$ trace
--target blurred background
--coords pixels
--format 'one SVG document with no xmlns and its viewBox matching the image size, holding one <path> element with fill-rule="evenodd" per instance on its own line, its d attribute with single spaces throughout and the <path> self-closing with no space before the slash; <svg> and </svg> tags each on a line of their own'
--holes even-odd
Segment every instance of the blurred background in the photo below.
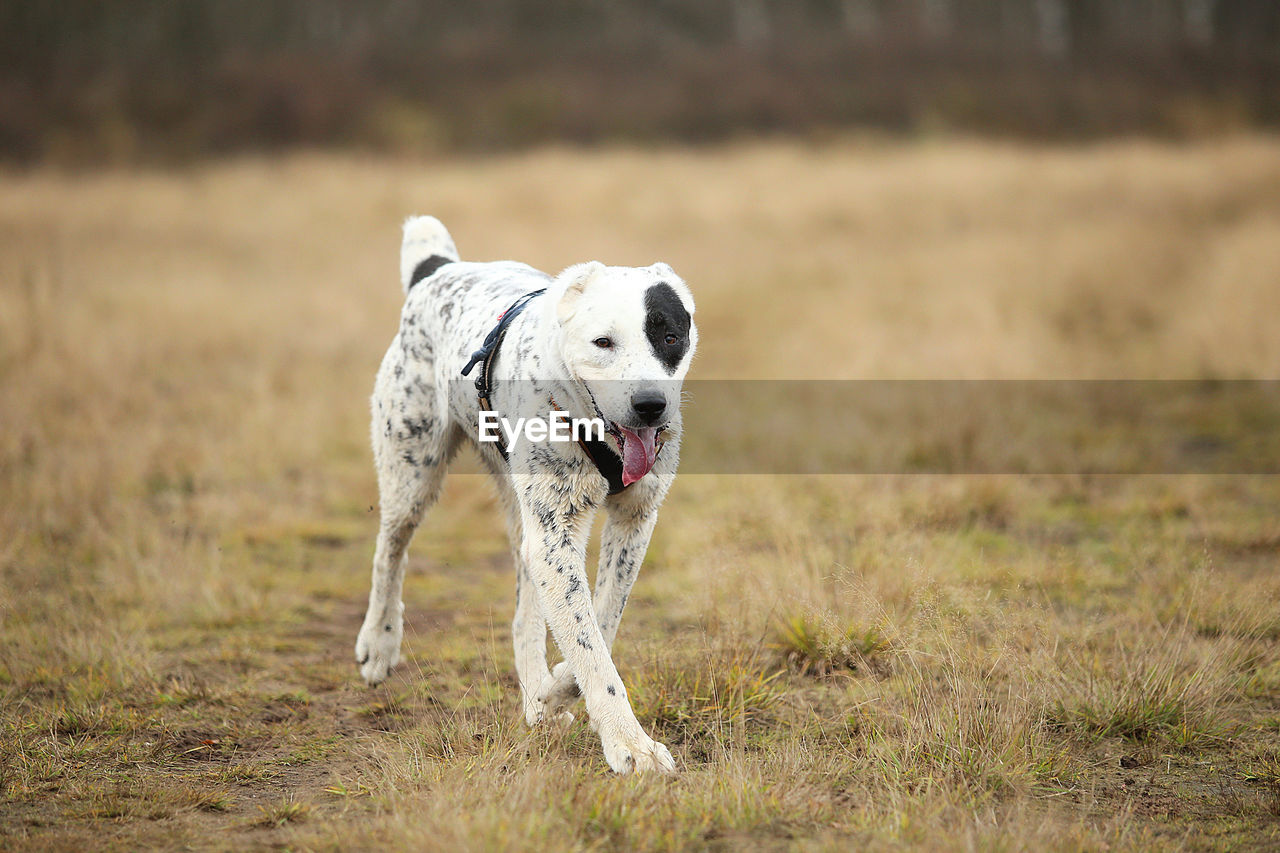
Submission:
<svg viewBox="0 0 1280 853">
<path fill-rule="evenodd" d="M 1280 123 L 1280 5 L 1270 0 L 714 0 L 480 0 L 470 3 L 357 0 L 48 0 L 0 4 L 0 157 L 11 162 L 93 163 L 173 160 L 252 149 L 337 145 L 398 152 L 500 150 L 559 140 L 578 142 L 670 140 L 702 142 L 753 134 L 821 134 L 853 127 L 906 135 L 945 132 L 1074 139 L 1138 133 L 1180 138 Z"/>
</svg>

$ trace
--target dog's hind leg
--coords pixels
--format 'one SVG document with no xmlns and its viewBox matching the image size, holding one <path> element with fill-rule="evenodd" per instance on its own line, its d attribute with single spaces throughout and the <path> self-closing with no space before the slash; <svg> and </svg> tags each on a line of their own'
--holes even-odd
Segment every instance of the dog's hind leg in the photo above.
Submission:
<svg viewBox="0 0 1280 853">
<path fill-rule="evenodd" d="M 373 562 L 371 591 L 366 616 L 357 638 L 355 656 L 364 680 L 371 686 L 382 682 L 399 659 L 403 627 L 402 583 L 407 549 L 421 518 L 438 497 L 448 465 L 461 439 L 461 431 L 450 423 L 434 388 L 420 378 L 410 377 L 403 368 L 401 351 L 394 344 L 381 369 L 373 400 L 373 445 L 379 485 L 381 521 Z"/>
<path fill-rule="evenodd" d="M 519 508 L 512 494 L 504 490 L 502 496 L 516 577 L 516 603 L 512 632 L 516 671 L 520 686 L 526 722 L 532 726 L 544 721 L 544 704 L 538 699 L 538 691 L 550 677 L 546 661 L 547 627 L 536 592 L 521 553 L 522 528 Z M 570 713 L 559 721 L 567 723 L 573 719 Z"/>
</svg>

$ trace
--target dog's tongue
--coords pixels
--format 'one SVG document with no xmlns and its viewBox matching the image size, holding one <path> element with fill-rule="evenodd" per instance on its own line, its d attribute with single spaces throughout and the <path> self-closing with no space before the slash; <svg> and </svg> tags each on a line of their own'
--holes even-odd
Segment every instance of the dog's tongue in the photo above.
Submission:
<svg viewBox="0 0 1280 853">
<path fill-rule="evenodd" d="M 656 462 L 657 451 L 655 446 L 656 428 L 644 428 L 633 430 L 618 425 L 623 437 L 622 455 L 623 459 L 622 480 L 624 487 L 636 482 L 648 473 Z"/>
</svg>

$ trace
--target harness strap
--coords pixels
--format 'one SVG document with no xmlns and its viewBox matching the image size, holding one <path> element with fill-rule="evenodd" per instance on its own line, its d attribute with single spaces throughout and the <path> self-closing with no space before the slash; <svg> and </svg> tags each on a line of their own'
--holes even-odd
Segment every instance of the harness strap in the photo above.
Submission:
<svg viewBox="0 0 1280 853">
<path fill-rule="evenodd" d="M 488 334 L 479 349 L 475 351 L 460 373 L 465 377 L 479 363 L 480 369 L 475 381 L 478 397 L 482 410 L 494 411 L 489 399 L 492 391 L 492 371 L 502 341 L 510 324 L 524 308 L 530 300 L 545 292 L 545 288 L 525 294 L 503 312 L 499 317 L 499 322 Z M 500 438 L 499 449 L 504 460 L 508 457 L 505 445 Z"/>
<path fill-rule="evenodd" d="M 578 439 L 577 443 L 583 450 L 609 485 L 608 495 L 612 496 L 620 493 L 626 489 L 622 479 L 623 467 L 621 458 L 611 449 L 605 441 L 598 439 Z"/>
<path fill-rule="evenodd" d="M 500 346 L 506 334 L 509 325 L 532 299 L 544 293 L 545 288 L 523 295 L 499 316 L 499 322 L 487 335 L 480 348 L 475 351 L 460 373 L 466 377 L 476 365 L 481 366 L 474 382 L 481 410 L 494 411 L 490 398 L 493 389 L 492 374 Z M 615 495 L 625 490 L 622 480 L 622 460 L 604 441 L 597 439 L 578 439 L 578 443 L 608 484 L 608 495 Z M 504 461 L 510 461 L 504 438 L 499 434 L 498 449 Z"/>
<path fill-rule="evenodd" d="M 628 487 L 622 481 L 623 466 L 621 458 L 605 440 L 592 438 L 587 439 L 579 438 L 575 441 L 592 462 L 607 482 L 609 487 L 608 495 L 612 496 L 620 493 Z M 553 396 L 550 400 L 551 404 L 556 410 L 560 410 L 560 405 Z"/>
</svg>

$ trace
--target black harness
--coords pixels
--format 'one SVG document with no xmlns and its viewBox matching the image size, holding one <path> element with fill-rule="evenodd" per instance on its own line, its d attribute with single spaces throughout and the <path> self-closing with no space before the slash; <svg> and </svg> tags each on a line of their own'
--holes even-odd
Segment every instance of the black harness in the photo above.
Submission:
<svg viewBox="0 0 1280 853">
<path fill-rule="evenodd" d="M 493 387 L 492 374 L 500 346 L 511 323 L 532 299 L 544 293 L 545 288 L 523 295 L 500 315 L 498 323 L 486 336 L 480 348 L 475 351 L 460 373 L 465 377 L 479 364 L 479 371 L 474 382 L 481 410 L 495 411 L 490 400 Z M 607 482 L 610 495 L 617 495 L 625 489 L 622 479 L 623 467 L 621 458 L 605 441 L 597 439 L 579 439 L 577 442 Z M 498 449 L 504 461 L 508 461 L 508 453 L 503 437 L 499 434 Z"/>
</svg>

